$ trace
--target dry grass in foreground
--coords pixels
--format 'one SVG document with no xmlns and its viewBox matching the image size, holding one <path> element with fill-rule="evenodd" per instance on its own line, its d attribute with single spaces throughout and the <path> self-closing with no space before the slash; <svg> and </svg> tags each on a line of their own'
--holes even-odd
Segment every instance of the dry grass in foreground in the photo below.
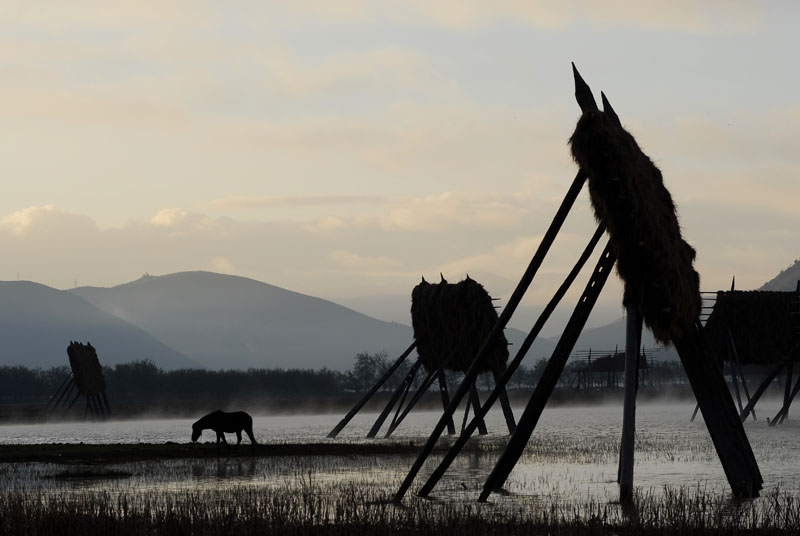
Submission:
<svg viewBox="0 0 800 536">
<path fill-rule="evenodd" d="M 267 534 L 276 535 L 327 534 L 448 534 L 476 535 L 491 534 L 551 534 L 574 535 L 607 534 L 796 534 L 800 527 L 800 508 L 797 498 L 776 491 L 757 501 L 735 503 L 709 495 L 700 490 L 669 489 L 659 496 L 637 496 L 635 508 L 625 509 L 616 504 L 592 503 L 533 507 L 526 511 L 511 512 L 497 505 L 472 502 L 444 503 L 413 498 L 402 506 L 394 505 L 382 492 L 345 485 L 334 491 L 309 485 L 302 489 L 268 490 L 250 488 L 173 492 L 161 491 L 144 494 L 101 492 L 0 492 L 0 534 L 128 535 L 179 534 Z"/>
</svg>

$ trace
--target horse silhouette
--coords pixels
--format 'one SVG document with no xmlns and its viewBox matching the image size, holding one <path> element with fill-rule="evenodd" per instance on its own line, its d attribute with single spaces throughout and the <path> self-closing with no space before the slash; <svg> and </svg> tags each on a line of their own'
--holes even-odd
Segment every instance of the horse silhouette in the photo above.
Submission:
<svg viewBox="0 0 800 536">
<path fill-rule="evenodd" d="M 201 418 L 192 425 L 192 434 L 191 438 L 192 442 L 196 442 L 199 438 L 203 430 L 210 429 L 217 433 L 217 446 L 219 447 L 220 441 L 228 446 L 223 433 L 236 433 L 237 439 L 237 446 L 242 442 L 242 429 L 246 432 L 253 447 L 257 443 L 253 435 L 252 422 L 252 417 L 247 413 L 242 411 L 230 412 L 225 412 L 217 410 Z"/>
</svg>

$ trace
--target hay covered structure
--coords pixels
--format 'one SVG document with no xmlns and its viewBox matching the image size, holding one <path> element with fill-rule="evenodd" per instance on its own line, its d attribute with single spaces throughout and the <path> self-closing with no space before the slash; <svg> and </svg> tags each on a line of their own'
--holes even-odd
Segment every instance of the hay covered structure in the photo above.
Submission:
<svg viewBox="0 0 800 536">
<path fill-rule="evenodd" d="M 84 418 L 88 415 L 99 418 L 107 418 L 110 414 L 110 407 L 106 394 L 106 382 L 96 350 L 89 342 L 85 344 L 78 342 L 70 341 L 67 352 L 71 370 L 48 402 L 44 412 L 69 411 L 82 396 L 85 400 Z"/>
<path fill-rule="evenodd" d="M 429 283 L 423 279 L 412 291 L 411 317 L 418 353 L 425 368 L 430 371 L 439 368 L 443 363 L 446 369 L 466 372 L 498 319 L 491 297 L 481 284 L 467 276 L 464 280 L 454 284 L 449 283 L 442 278 L 441 283 Z M 482 372 L 494 371 L 502 373 L 505 369 L 509 354 L 507 340 L 501 331 L 490 344 L 486 357 L 482 362 Z"/>
<path fill-rule="evenodd" d="M 730 354 L 724 350 L 729 332 L 735 345 L 739 361 L 742 365 L 764 365 L 777 363 L 785 358 L 800 338 L 798 331 L 800 320 L 795 312 L 800 297 L 796 291 L 787 292 L 773 291 L 718 291 L 714 307 L 706 323 L 705 330 L 713 350 L 729 360 Z"/>
<path fill-rule="evenodd" d="M 691 326 L 699 317 L 702 303 L 699 288 L 699 277 L 692 265 L 696 252 L 682 237 L 672 197 L 664 185 L 661 172 L 641 150 L 632 135 L 623 128 L 617 116 L 604 97 L 604 112 L 591 105 L 584 110 L 570 139 L 573 159 L 588 176 L 590 196 L 596 218 L 605 225 L 618 257 L 617 270 L 625 285 L 623 304 L 635 306 L 656 339 L 665 344 L 685 334 L 687 326 Z"/>
</svg>

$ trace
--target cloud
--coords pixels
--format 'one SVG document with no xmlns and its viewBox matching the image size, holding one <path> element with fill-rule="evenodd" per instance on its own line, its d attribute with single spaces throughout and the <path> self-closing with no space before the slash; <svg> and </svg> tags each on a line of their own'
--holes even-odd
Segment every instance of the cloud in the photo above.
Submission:
<svg viewBox="0 0 800 536">
<path fill-rule="evenodd" d="M 335 263 L 339 265 L 354 268 L 365 268 L 388 267 L 396 265 L 396 261 L 387 256 L 371 257 L 366 257 L 350 251 L 344 250 L 335 250 L 329 253 L 329 258 Z"/>
<path fill-rule="evenodd" d="M 0 229 L 13 236 L 22 237 L 33 235 L 48 235 L 66 232 L 72 233 L 87 233 L 93 235 L 99 230 L 91 219 L 85 216 L 67 213 L 57 209 L 53 204 L 29 207 L 14 212 L 4 217 L 0 222 Z"/>
<path fill-rule="evenodd" d="M 413 0 L 401 3 L 349 1 L 339 13 L 332 13 L 328 2 L 321 0 L 307 0 L 292 5 L 307 15 L 330 21 L 366 22 L 383 19 L 409 25 L 432 24 L 452 30 L 467 31 L 505 22 L 511 22 L 535 28 L 554 29 L 577 23 L 585 23 L 601 26 L 637 26 L 674 29 L 695 32 L 741 32 L 751 30 L 759 19 L 761 7 L 757 2 L 748 0 L 699 2 L 680 0 L 656 5 L 632 0 L 615 0 L 599 3 L 589 0 L 572 0 L 557 2 L 530 0 L 497 0 L 493 2 L 483 2 L 476 0 L 441 0 L 436 2 Z"/>
<path fill-rule="evenodd" d="M 248 209 L 281 206 L 314 206 L 364 204 L 373 205 L 383 203 L 386 198 L 376 195 L 307 195 L 285 196 L 253 195 L 231 195 L 205 202 L 198 203 L 199 207 L 234 209 Z"/>
</svg>

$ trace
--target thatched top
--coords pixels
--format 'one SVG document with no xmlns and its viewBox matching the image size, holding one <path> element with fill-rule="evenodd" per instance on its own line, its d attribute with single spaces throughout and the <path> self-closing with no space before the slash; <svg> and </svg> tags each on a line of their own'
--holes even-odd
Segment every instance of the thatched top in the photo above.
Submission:
<svg viewBox="0 0 800 536">
<path fill-rule="evenodd" d="M 450 359 L 446 368 L 466 372 L 498 318 L 490 297 L 482 285 L 468 277 L 455 284 L 447 283 L 443 277 L 441 283 L 431 284 L 424 280 L 412 290 L 411 316 L 418 353 L 426 369 L 430 371 L 437 369 L 445 360 Z M 482 371 L 498 370 L 503 371 L 508 358 L 507 338 L 501 332 L 490 348 Z"/>
<path fill-rule="evenodd" d="M 576 162 L 588 176 L 589 190 L 596 218 L 605 225 L 618 256 L 617 271 L 625 283 L 624 304 L 636 307 L 657 340 L 666 344 L 683 335 L 687 327 L 698 320 L 701 308 L 699 276 L 692 266 L 696 252 L 682 237 L 673 201 L 663 182 L 661 172 L 641 150 L 632 135 L 623 128 L 614 110 L 603 95 L 604 112 L 596 108 L 593 98 L 582 103 L 583 113 L 570 140 L 572 154 Z M 587 99 L 585 91 L 578 98 Z M 580 76 L 576 74 L 576 86 Z"/>
<path fill-rule="evenodd" d="M 80 394 L 84 396 L 90 396 L 102 393 L 106 390 L 106 385 L 101 366 L 94 347 L 89 343 L 85 345 L 81 343 L 71 341 L 67 351 L 76 386 Z"/>
<path fill-rule="evenodd" d="M 713 351 L 719 352 L 725 349 L 729 330 L 733 338 L 739 359 L 742 364 L 769 364 L 778 362 L 784 359 L 797 340 L 798 319 L 792 315 L 793 306 L 800 298 L 797 292 L 757 291 L 719 291 L 717 295 L 716 303 L 706 323 L 705 330 Z M 728 357 L 727 352 L 721 354 Z"/>
</svg>

